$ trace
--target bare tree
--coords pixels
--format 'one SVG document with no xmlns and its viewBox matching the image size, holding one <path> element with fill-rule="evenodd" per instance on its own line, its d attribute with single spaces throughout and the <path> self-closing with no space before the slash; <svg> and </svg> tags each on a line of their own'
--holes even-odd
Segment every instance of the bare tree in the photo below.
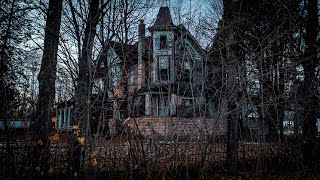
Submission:
<svg viewBox="0 0 320 180">
<path fill-rule="evenodd" d="M 234 28 L 233 24 L 238 20 L 237 11 L 235 11 L 235 6 L 231 5 L 234 2 L 226 0 L 227 1 L 223 1 L 224 9 L 224 22 L 226 26 L 225 36 L 226 56 L 225 54 L 226 60 L 226 86 L 228 102 L 227 109 L 228 107 L 227 126 L 227 167 L 230 172 L 234 174 L 237 170 L 238 158 L 238 144 L 239 140 L 238 129 L 239 105 L 237 100 L 238 92 L 238 82 L 237 77 L 238 79 L 237 66 L 239 60 L 236 55 L 235 48 L 235 44 L 236 40 L 234 34 Z"/>
<path fill-rule="evenodd" d="M 319 108 L 319 104 L 318 87 L 319 87 L 317 74 L 317 69 L 319 65 L 318 53 L 319 47 L 317 44 L 317 39 L 319 32 L 319 28 L 316 26 L 319 22 L 319 5 L 317 0 L 310 0 L 304 1 L 306 7 L 307 15 L 305 27 L 306 34 L 305 35 L 305 43 L 304 58 L 302 62 L 303 67 L 304 71 L 304 83 L 302 87 L 304 92 L 304 110 L 303 114 L 304 118 L 303 127 L 303 135 L 306 139 L 306 143 L 304 149 L 304 156 L 306 160 L 313 160 L 312 151 L 314 150 L 315 144 L 314 140 L 317 130 L 316 124 L 317 120 L 317 109 Z"/>
<path fill-rule="evenodd" d="M 40 161 L 36 161 L 36 164 L 40 166 L 40 162 L 43 166 L 40 167 L 48 168 L 47 161 L 49 157 L 46 152 L 40 160 L 41 149 L 46 148 L 47 152 L 49 152 L 47 148 L 49 147 L 48 137 L 51 125 L 51 119 L 53 116 L 54 111 L 55 91 L 55 83 L 56 77 L 57 59 L 60 27 L 62 7 L 62 0 L 49 0 L 49 6 L 47 12 L 46 28 L 45 31 L 44 48 L 41 66 L 40 72 L 38 76 L 39 84 L 39 92 L 37 106 L 37 113 L 36 118 L 34 124 L 34 132 L 36 136 L 34 140 L 37 141 L 41 141 L 39 149 L 35 149 L 39 154 L 34 157 Z M 49 169 L 45 169 L 46 172 Z"/>
</svg>

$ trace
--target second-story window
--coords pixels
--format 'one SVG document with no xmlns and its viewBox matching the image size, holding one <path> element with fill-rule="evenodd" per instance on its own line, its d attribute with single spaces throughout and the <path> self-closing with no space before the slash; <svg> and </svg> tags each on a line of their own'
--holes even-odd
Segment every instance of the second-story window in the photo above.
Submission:
<svg viewBox="0 0 320 180">
<path fill-rule="evenodd" d="M 192 62 L 191 60 L 190 60 L 185 60 L 183 64 L 184 64 L 184 80 L 188 81 L 191 79 L 192 65 L 193 67 Z"/>
<path fill-rule="evenodd" d="M 99 65 L 99 68 L 104 68 L 105 66 L 104 60 L 102 60 Z"/>
<path fill-rule="evenodd" d="M 103 88 L 104 83 L 102 78 L 96 78 L 98 79 L 94 79 L 92 85 L 92 94 L 98 94 L 102 92 L 104 87 Z"/>
<path fill-rule="evenodd" d="M 168 45 L 167 40 L 167 35 L 160 35 L 160 47 L 159 45 L 160 49 L 161 50 L 167 49 L 167 43 Z"/>
<path fill-rule="evenodd" d="M 168 81 L 169 79 L 169 57 L 167 56 L 159 56 L 159 80 L 162 81 L 160 80 L 164 81 Z"/>
<path fill-rule="evenodd" d="M 137 65 L 134 65 L 130 71 L 129 76 L 129 84 L 133 84 L 135 79 L 135 74 L 137 67 Z"/>
</svg>

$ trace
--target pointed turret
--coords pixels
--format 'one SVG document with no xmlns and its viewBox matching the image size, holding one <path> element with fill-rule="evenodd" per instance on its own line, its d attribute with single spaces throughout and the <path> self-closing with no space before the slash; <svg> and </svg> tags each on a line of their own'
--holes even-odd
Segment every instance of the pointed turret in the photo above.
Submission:
<svg viewBox="0 0 320 180">
<path fill-rule="evenodd" d="M 154 24 L 153 26 L 149 27 L 149 30 L 152 31 L 155 29 L 164 29 L 174 27 L 176 26 L 173 23 L 172 18 L 171 16 L 169 7 L 160 7 L 159 11 Z"/>
</svg>

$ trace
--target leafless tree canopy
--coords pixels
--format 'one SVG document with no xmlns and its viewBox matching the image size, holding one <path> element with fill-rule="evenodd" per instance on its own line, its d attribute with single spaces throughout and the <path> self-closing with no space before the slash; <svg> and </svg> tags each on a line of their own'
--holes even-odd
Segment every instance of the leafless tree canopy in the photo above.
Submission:
<svg viewBox="0 0 320 180">
<path fill-rule="evenodd" d="M 277 176 L 268 172 L 287 172 L 292 176 L 310 173 L 300 178 L 311 178 L 319 165 L 320 153 L 319 138 L 320 134 L 319 89 L 320 6 L 318 0 L 207 0 L 191 1 L 173 0 L 169 1 L 141 0 L 50 0 L 36 2 L 25 0 L 0 0 L 0 72 L 1 82 L 0 97 L 0 154 L 1 164 L 5 164 L 0 170 L 0 177 L 6 177 L 48 175 L 55 176 L 59 174 L 71 178 L 105 176 L 111 178 L 176 178 L 205 179 L 220 176 L 247 177 L 238 172 L 245 172 L 258 178 Z"/>
</svg>

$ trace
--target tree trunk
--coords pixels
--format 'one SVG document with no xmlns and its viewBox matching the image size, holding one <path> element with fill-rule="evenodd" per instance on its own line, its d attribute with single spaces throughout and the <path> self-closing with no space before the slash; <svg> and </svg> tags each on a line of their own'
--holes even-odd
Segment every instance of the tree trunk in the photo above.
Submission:
<svg viewBox="0 0 320 180">
<path fill-rule="evenodd" d="M 305 93 L 304 100 L 304 116 L 303 131 L 303 135 L 306 141 L 306 143 L 303 148 L 303 152 L 305 160 L 312 160 L 312 152 L 315 144 L 314 140 L 316 133 L 316 116 L 318 104 L 318 99 L 316 95 L 315 80 L 316 80 L 315 73 L 316 68 L 318 64 L 317 53 L 317 37 L 318 33 L 317 29 L 318 21 L 318 7 L 317 0 L 308 0 L 306 6 L 308 17 L 307 16 L 306 27 L 305 48 L 303 65 L 304 71 L 304 84 L 303 88 Z"/>
<path fill-rule="evenodd" d="M 79 59 L 79 70 L 78 81 L 76 91 L 76 106 L 78 109 L 76 122 L 77 120 L 82 130 L 82 131 L 86 131 L 89 125 L 87 121 L 89 113 L 88 106 L 89 108 L 90 88 L 90 73 L 91 73 L 90 69 L 92 58 L 92 53 L 94 38 L 96 34 L 96 27 L 98 22 L 99 4 L 99 0 L 91 0 L 89 7 L 89 12 L 86 24 L 85 32 L 84 33 L 84 37 L 81 56 Z M 86 132 L 81 132 L 84 133 Z"/>
<path fill-rule="evenodd" d="M 53 113 L 54 115 L 53 108 L 55 97 L 55 86 L 56 74 L 57 58 L 59 39 L 59 34 L 61 21 L 62 5 L 62 0 L 49 0 L 49 6 L 47 12 L 47 16 L 45 32 L 44 47 L 42 60 L 41 67 L 40 71 L 38 75 L 39 87 L 39 92 L 37 106 L 36 117 L 33 128 L 34 126 L 35 139 L 39 145 L 38 153 L 41 153 L 41 150 L 47 146 L 48 146 L 49 124 L 51 124 L 51 120 Z M 49 156 L 43 154 L 42 163 L 47 164 L 46 158 L 44 158 Z M 35 158 L 41 157 L 35 154 Z M 42 141 L 41 143 L 38 141 Z"/>
<path fill-rule="evenodd" d="M 88 15 L 85 29 L 83 42 L 82 46 L 81 57 L 79 57 L 79 71 L 75 99 L 76 110 L 75 115 L 75 121 L 79 124 L 81 132 L 81 136 L 84 136 L 86 141 L 90 142 L 89 138 L 90 130 L 90 104 L 91 86 L 90 82 L 91 72 L 92 54 L 94 38 L 96 34 L 96 27 L 98 22 L 100 10 L 99 12 L 99 0 L 90 0 L 89 7 L 89 11 Z M 72 168 L 72 174 L 79 173 L 80 169 L 80 160 L 84 161 L 85 154 L 86 152 L 84 151 L 84 157 L 78 157 L 81 153 L 81 147 L 76 149 L 72 149 L 72 162 L 73 160 Z"/>
<path fill-rule="evenodd" d="M 9 159 L 11 160 L 10 163 L 12 167 L 12 171 L 10 172 L 14 178 L 16 173 L 15 160 L 15 156 L 10 143 L 10 136 L 9 123 L 8 110 L 9 112 L 8 105 L 8 92 L 6 91 L 10 90 L 10 86 L 9 86 L 7 81 L 6 80 L 7 68 L 7 64 L 5 59 L 7 59 L 5 54 L 5 49 L 8 48 L 8 43 L 10 40 L 10 34 L 11 34 L 10 30 L 12 27 L 12 21 L 14 14 L 14 12 L 15 0 L 11 2 L 10 12 L 8 22 L 8 24 L 6 28 L 5 33 L 2 37 L 3 38 L 2 40 L 3 42 L 0 54 L 0 87 L 2 87 L 2 90 L 0 91 L 0 95 L 2 98 L 2 103 L 0 103 L 2 105 L 1 109 L 3 114 L 3 117 L 0 116 L 0 118 L 3 118 L 4 128 L 5 131 L 6 149 L 10 157 Z"/>
<path fill-rule="evenodd" d="M 232 174 L 236 173 L 237 169 L 238 157 L 238 143 L 239 139 L 238 135 L 239 105 L 237 105 L 237 97 L 234 95 L 237 95 L 236 91 L 238 91 L 237 74 L 236 69 L 237 69 L 236 65 L 237 59 L 233 48 L 232 48 L 234 41 L 234 32 L 231 27 L 228 31 L 226 43 L 227 47 L 226 48 L 226 56 L 227 64 L 226 69 L 227 77 L 226 82 L 227 96 L 225 96 L 229 99 L 228 106 L 228 111 L 229 115 L 227 117 L 227 168 Z"/>
<path fill-rule="evenodd" d="M 239 110 L 240 106 L 237 102 L 238 97 L 235 97 L 239 94 L 238 79 L 237 81 L 238 75 L 237 68 L 238 60 L 236 55 L 235 44 L 236 40 L 235 39 L 234 24 L 236 23 L 236 19 L 237 13 L 233 11 L 236 6 L 232 0 L 224 0 L 224 18 L 226 25 L 225 37 L 226 36 L 225 42 L 226 48 L 226 83 L 225 81 L 226 87 L 226 98 L 229 98 L 228 105 L 227 128 L 227 155 L 226 164 L 227 169 L 231 174 L 235 174 L 237 172 L 238 156 L 238 151 L 239 137 L 238 132 L 239 114 Z"/>
</svg>

